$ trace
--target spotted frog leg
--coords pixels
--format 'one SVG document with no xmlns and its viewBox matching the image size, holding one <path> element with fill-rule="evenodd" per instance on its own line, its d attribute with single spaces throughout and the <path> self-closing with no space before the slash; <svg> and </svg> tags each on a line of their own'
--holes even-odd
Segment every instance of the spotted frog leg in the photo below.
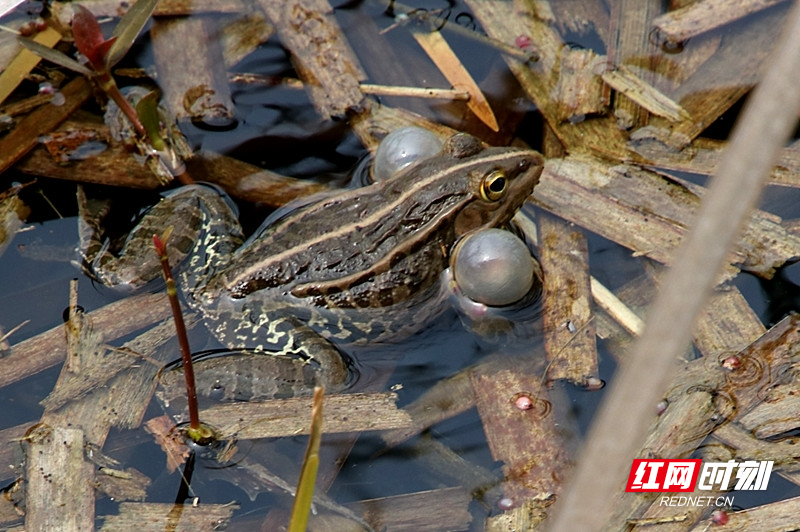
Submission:
<svg viewBox="0 0 800 532">
<path fill-rule="evenodd" d="M 131 288 L 139 288 L 160 276 L 160 264 L 152 245 L 152 235 L 162 233 L 169 226 L 175 228 L 167 244 L 171 264 L 178 267 L 178 280 L 184 300 L 190 308 L 201 313 L 208 328 L 229 349 L 246 349 L 264 353 L 253 354 L 258 360 L 247 361 L 247 356 L 238 357 L 237 368 L 232 374 L 200 375 L 198 387 L 202 394 L 205 381 L 211 379 L 207 387 L 218 386 L 227 378 L 238 378 L 233 373 L 250 373 L 249 378 L 257 379 L 264 374 L 265 356 L 272 360 L 272 367 L 267 373 L 283 383 L 273 389 L 286 390 L 286 383 L 301 392 L 319 383 L 329 390 L 341 389 L 350 375 L 343 354 L 302 321 L 289 314 L 275 313 L 273 323 L 253 323 L 249 334 L 230 334 L 232 324 L 242 323 L 241 315 L 249 310 L 233 303 L 224 295 L 210 293 L 207 289 L 209 282 L 228 266 L 234 253 L 242 246 L 244 239 L 234 208 L 215 187 L 197 184 L 183 187 L 167 195 L 144 216 L 128 237 L 119 255 L 114 255 L 102 238 L 99 221 L 105 213 L 106 205 L 94 205 L 79 191 L 81 251 L 84 270 L 95 279 L 107 286 L 126 285 Z"/>
</svg>

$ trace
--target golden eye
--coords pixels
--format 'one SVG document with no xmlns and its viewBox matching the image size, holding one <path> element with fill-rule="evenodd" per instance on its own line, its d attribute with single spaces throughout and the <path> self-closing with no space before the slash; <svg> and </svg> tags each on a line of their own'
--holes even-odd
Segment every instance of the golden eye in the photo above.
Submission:
<svg viewBox="0 0 800 532">
<path fill-rule="evenodd" d="M 507 182 L 504 171 L 498 170 L 494 170 L 485 177 L 481 185 L 481 195 L 484 200 L 493 202 L 499 200 L 505 193 L 507 186 Z"/>
</svg>

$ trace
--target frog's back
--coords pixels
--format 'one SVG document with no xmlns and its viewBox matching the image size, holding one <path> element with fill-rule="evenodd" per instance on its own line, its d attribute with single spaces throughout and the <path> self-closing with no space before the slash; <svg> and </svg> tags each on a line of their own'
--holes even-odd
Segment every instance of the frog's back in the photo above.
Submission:
<svg viewBox="0 0 800 532">
<path fill-rule="evenodd" d="M 480 189 L 487 174 L 500 172 L 509 180 L 525 181 L 521 200 L 514 198 L 514 212 L 531 191 L 536 179 L 522 176 L 540 161 L 529 152 L 507 148 L 478 148 L 473 151 L 453 153 L 446 150 L 440 155 L 418 164 L 388 180 L 320 200 L 285 216 L 236 253 L 229 267 L 215 280 L 218 290 L 237 299 L 262 290 L 274 291 L 278 297 L 310 298 L 314 305 L 344 308 L 382 307 L 394 304 L 429 288 L 447 266 L 447 255 L 452 244 L 464 230 L 458 223 L 461 214 L 473 203 L 498 204 L 508 203 L 497 200 L 488 202 L 481 198 Z M 467 219 L 467 231 L 482 224 L 481 213 L 476 222 Z M 492 223 L 506 223 L 506 217 Z"/>
</svg>

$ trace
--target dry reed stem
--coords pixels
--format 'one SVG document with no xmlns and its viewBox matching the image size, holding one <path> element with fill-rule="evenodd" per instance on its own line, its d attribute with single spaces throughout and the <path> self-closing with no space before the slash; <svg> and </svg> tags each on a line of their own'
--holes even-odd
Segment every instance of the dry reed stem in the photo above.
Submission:
<svg viewBox="0 0 800 532">
<path fill-rule="evenodd" d="M 641 337 L 635 345 L 631 358 L 621 369 L 591 428 L 584 451 L 568 490 L 559 502 L 550 531 L 555 532 L 600 530 L 610 514 L 614 500 L 630 467 L 634 452 L 641 444 L 655 414 L 655 405 L 663 395 L 678 356 L 689 343 L 694 320 L 710 292 L 730 245 L 759 197 L 762 185 L 795 123 L 800 104 L 800 6 L 795 6 L 789 16 L 779 47 L 764 78 L 749 100 L 732 135 L 732 139 L 691 232 L 679 250 L 674 266 L 667 274 L 663 290 L 656 299 Z"/>
</svg>

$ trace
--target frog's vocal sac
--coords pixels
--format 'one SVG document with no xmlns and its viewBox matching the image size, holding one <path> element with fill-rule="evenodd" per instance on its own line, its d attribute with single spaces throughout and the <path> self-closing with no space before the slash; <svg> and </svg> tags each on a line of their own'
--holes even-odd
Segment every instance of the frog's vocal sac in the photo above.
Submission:
<svg viewBox="0 0 800 532">
<path fill-rule="evenodd" d="M 450 252 L 457 240 L 466 234 L 483 228 L 501 227 L 510 220 L 532 192 L 543 169 L 543 158 L 535 151 L 501 147 L 485 147 L 470 135 L 457 134 L 446 141 L 440 154 L 417 162 L 387 179 L 368 186 L 324 196 L 289 213 L 244 242 L 236 217 L 227 202 L 209 186 L 186 187 L 162 200 L 147 216 L 176 212 L 191 224 L 194 238 L 178 238 L 174 244 L 185 256 L 179 275 L 182 292 L 190 307 L 201 312 L 212 333 L 227 347 L 263 350 L 293 363 L 304 373 L 312 372 L 316 381 L 334 390 L 347 380 L 348 368 L 335 345 L 392 340 L 419 330 L 447 305 L 437 294 L 440 275 L 448 266 Z M 101 252 L 94 257 L 86 256 L 95 275 L 107 283 L 114 275 L 97 272 L 114 262 Z M 135 229 L 116 264 L 124 261 L 137 233 L 152 239 L 153 229 Z M 143 225 L 164 228 L 171 221 L 145 219 Z M 176 207 L 165 202 L 189 205 Z"/>
</svg>

